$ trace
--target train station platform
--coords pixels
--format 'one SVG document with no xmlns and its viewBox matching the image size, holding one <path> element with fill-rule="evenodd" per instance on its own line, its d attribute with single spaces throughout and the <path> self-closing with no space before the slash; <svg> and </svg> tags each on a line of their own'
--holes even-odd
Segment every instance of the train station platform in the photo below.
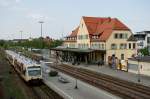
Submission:
<svg viewBox="0 0 150 99">
<path fill-rule="evenodd" d="M 51 68 L 47 67 L 44 66 L 42 67 L 47 69 L 43 69 L 43 79 L 44 83 L 50 87 L 52 89 L 58 93 L 66 99 L 120 99 L 120 98 L 109 93 L 103 90 L 101 90 L 97 88 L 85 83 L 81 81 L 77 80 L 77 83 L 78 89 L 75 89 L 76 81 L 76 79 L 72 77 L 67 75 L 60 72 L 59 73 L 60 76 L 68 80 L 70 82 L 68 83 L 63 83 L 58 80 L 59 77 L 58 76 L 54 77 L 50 77 L 46 71 L 44 71 Z"/>
<path fill-rule="evenodd" d="M 75 67 L 87 69 L 101 73 L 112 76 L 118 78 L 129 81 L 140 84 L 147 86 L 149 86 L 150 88 L 150 77 L 144 75 L 140 75 L 140 82 L 138 82 L 138 79 L 139 75 L 137 74 L 132 73 L 124 71 L 113 69 L 108 66 L 105 65 L 97 67 L 99 66 L 97 65 L 88 65 L 84 64 L 78 65 L 73 65 L 70 63 L 63 63 L 71 66 L 77 66 Z"/>
</svg>

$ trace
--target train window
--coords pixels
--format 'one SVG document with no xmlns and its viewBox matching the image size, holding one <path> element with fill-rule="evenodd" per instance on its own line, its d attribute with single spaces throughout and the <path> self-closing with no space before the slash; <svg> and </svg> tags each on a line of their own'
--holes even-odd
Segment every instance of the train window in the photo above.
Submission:
<svg viewBox="0 0 150 99">
<path fill-rule="evenodd" d="M 36 76 L 41 75 L 41 70 L 28 70 L 29 77 L 30 76 Z"/>
<path fill-rule="evenodd" d="M 28 75 L 31 76 L 36 76 L 41 75 L 41 69 L 38 65 L 37 67 L 33 66 L 34 67 L 28 67 Z"/>
</svg>

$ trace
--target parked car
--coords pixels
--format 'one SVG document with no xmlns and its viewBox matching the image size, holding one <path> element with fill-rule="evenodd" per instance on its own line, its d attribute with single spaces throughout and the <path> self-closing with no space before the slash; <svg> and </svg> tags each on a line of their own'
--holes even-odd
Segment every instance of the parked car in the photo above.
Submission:
<svg viewBox="0 0 150 99">
<path fill-rule="evenodd" d="M 58 75 L 58 72 L 56 71 L 51 70 L 49 73 L 49 76 L 53 77 Z"/>
<path fill-rule="evenodd" d="M 62 82 L 63 83 L 69 83 L 68 79 L 65 78 L 61 76 L 59 76 L 58 81 Z"/>
</svg>

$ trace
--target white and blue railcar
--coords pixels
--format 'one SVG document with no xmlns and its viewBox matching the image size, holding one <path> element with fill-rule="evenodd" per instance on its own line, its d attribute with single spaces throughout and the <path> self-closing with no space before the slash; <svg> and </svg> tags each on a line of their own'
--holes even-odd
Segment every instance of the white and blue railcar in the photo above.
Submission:
<svg viewBox="0 0 150 99">
<path fill-rule="evenodd" d="M 9 50 L 6 50 L 6 57 L 11 64 L 23 79 L 27 82 L 41 82 L 42 80 L 42 74 L 41 65 L 35 61 L 34 61 L 31 59 L 24 56 L 19 53 Z"/>
</svg>

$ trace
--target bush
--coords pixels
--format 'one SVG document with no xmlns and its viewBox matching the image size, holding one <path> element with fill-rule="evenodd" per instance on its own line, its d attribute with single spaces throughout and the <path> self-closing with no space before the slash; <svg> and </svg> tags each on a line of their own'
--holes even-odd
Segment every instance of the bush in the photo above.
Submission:
<svg viewBox="0 0 150 99">
<path fill-rule="evenodd" d="M 144 48 L 139 51 L 143 54 L 142 55 L 146 56 L 149 55 L 149 51 L 147 47 Z"/>
</svg>

